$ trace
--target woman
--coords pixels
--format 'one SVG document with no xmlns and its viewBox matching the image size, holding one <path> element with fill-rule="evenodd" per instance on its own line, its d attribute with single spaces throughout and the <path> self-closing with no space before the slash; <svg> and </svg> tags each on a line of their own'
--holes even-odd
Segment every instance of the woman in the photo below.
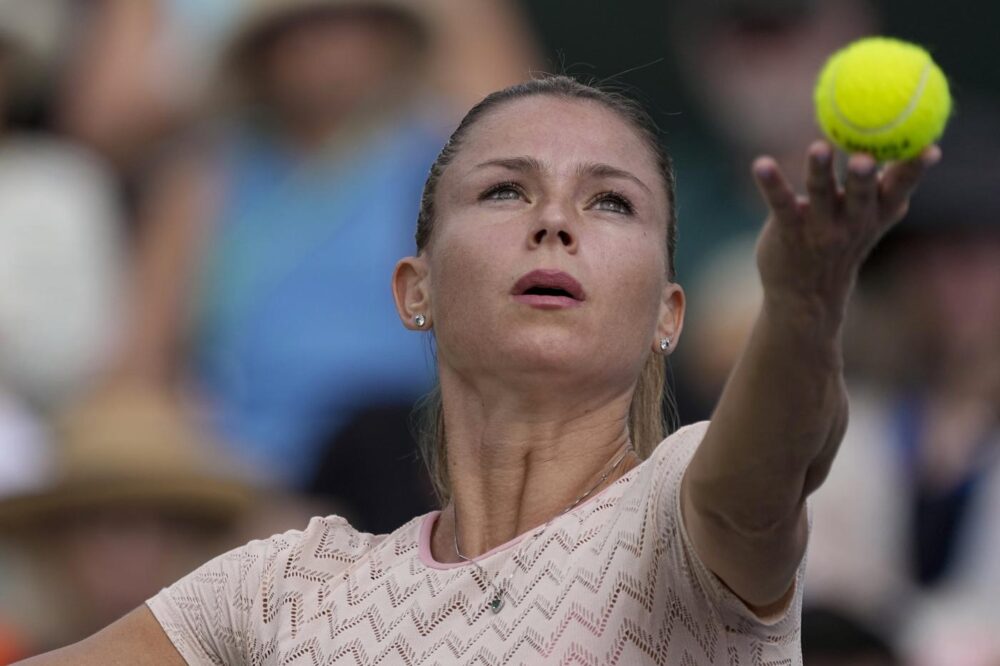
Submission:
<svg viewBox="0 0 1000 666">
<path fill-rule="evenodd" d="M 563 77 L 551 77 L 495 92 L 471 110 L 443 149 L 428 177 L 418 221 L 417 255 L 400 260 L 392 277 L 396 306 L 406 328 L 436 332 L 440 409 L 431 408 L 430 466 L 445 506 L 380 537 L 356 532 L 339 517 L 315 518 L 306 529 L 251 543 L 212 561 L 92 638 L 34 663 L 294 663 L 619 663 L 694 664 L 800 662 L 798 635 L 802 563 L 808 530 L 804 500 L 826 475 L 847 420 L 838 340 L 844 309 L 860 261 L 879 235 L 901 216 L 922 170 L 940 157 L 937 148 L 879 173 L 871 156 L 853 155 L 843 193 L 833 177 L 831 147 L 821 142 L 809 148 L 809 198 L 798 200 L 771 158 L 757 159 L 753 173 L 771 210 L 757 249 L 765 299 L 758 322 L 710 423 L 693 425 L 664 440 L 660 410 L 664 357 L 675 349 L 683 324 L 684 294 L 672 278 L 674 239 L 673 174 L 647 116 L 629 102 Z"/>
</svg>

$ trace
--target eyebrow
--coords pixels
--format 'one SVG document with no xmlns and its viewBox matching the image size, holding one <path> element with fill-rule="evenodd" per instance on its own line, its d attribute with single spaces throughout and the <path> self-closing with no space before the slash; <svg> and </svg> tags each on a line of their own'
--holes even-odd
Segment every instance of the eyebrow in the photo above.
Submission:
<svg viewBox="0 0 1000 666">
<path fill-rule="evenodd" d="M 601 178 L 613 178 L 629 180 L 635 183 L 648 193 L 653 194 L 648 186 L 633 174 L 626 170 L 603 163 L 586 162 L 577 166 L 577 174 Z M 475 168 L 498 167 L 505 168 L 513 171 L 528 172 L 543 172 L 550 170 L 544 163 L 530 156 L 516 156 L 518 157 L 500 158 L 490 160 L 477 164 Z"/>
</svg>

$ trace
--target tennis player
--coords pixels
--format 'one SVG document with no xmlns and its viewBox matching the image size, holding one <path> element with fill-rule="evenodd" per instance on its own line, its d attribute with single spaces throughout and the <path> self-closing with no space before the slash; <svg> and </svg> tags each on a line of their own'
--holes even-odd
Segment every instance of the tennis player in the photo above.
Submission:
<svg viewBox="0 0 1000 666">
<path fill-rule="evenodd" d="M 208 562 L 97 635 L 29 663 L 76 664 L 801 664 L 799 632 L 803 568 L 809 529 L 806 498 L 822 484 L 848 422 L 840 340 L 846 307 L 860 264 L 879 237 L 905 214 L 911 192 L 941 151 L 929 147 L 919 158 L 880 169 L 868 154 L 851 155 L 843 185 L 834 176 L 832 147 L 820 141 L 809 147 L 807 195 L 797 196 L 771 157 L 756 159 L 752 174 L 770 210 L 756 249 L 765 299 L 749 341 L 710 420 L 664 436 L 664 364 L 681 337 L 686 297 L 674 278 L 675 220 L 674 173 L 650 119 L 634 102 L 565 77 L 546 77 L 493 93 L 471 110 L 445 146 L 429 174 L 417 222 L 415 255 L 401 259 L 390 277 L 402 325 L 435 339 L 439 387 L 426 403 L 425 454 L 442 502 L 442 510 L 415 517 L 389 535 L 360 534 L 339 516 L 315 517 L 304 529 L 253 542 Z"/>
</svg>

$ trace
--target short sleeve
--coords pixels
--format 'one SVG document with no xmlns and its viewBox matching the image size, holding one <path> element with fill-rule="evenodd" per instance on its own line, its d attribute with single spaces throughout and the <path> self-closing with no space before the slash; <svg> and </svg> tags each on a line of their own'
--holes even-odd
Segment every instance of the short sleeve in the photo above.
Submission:
<svg viewBox="0 0 1000 666">
<path fill-rule="evenodd" d="M 299 546 L 319 518 L 314 518 L 305 532 L 294 530 L 263 540 L 255 540 L 213 559 L 149 599 L 146 604 L 178 651 L 190 665 L 222 664 L 233 665 L 248 663 L 248 654 L 263 640 L 250 618 L 254 602 L 271 583 L 273 569 Z"/>
<path fill-rule="evenodd" d="M 667 560 L 666 564 L 674 571 L 680 583 L 689 588 L 695 596 L 704 599 L 717 615 L 727 633 L 739 635 L 756 645 L 753 649 L 769 656 L 772 650 L 781 650 L 773 656 L 786 658 L 788 649 L 798 653 L 805 559 L 800 563 L 796 574 L 794 596 L 780 613 L 767 617 L 760 617 L 714 575 L 699 558 L 683 523 L 681 511 L 681 480 L 707 429 L 709 422 L 701 422 L 683 428 L 660 444 L 654 452 L 654 482 L 657 534 L 662 541 Z"/>
</svg>

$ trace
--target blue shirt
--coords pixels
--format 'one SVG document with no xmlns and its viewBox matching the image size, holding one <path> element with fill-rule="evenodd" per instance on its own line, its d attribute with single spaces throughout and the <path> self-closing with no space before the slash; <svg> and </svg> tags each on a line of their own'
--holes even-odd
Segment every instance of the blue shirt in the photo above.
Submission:
<svg viewBox="0 0 1000 666">
<path fill-rule="evenodd" d="M 195 341 L 196 377 L 214 402 L 217 428 L 241 455 L 282 482 L 303 484 L 320 452 L 321 439 L 342 424 L 357 407 L 376 402 L 411 401 L 428 388 L 433 377 L 433 363 L 426 335 L 406 330 L 398 319 L 391 292 L 391 274 L 398 259 L 415 253 L 413 237 L 422 184 L 444 138 L 419 123 L 409 122 L 385 129 L 346 150 L 309 158 L 291 154 L 284 146 L 262 134 L 235 137 L 225 154 L 225 197 L 213 230 L 201 284 Z"/>
</svg>

